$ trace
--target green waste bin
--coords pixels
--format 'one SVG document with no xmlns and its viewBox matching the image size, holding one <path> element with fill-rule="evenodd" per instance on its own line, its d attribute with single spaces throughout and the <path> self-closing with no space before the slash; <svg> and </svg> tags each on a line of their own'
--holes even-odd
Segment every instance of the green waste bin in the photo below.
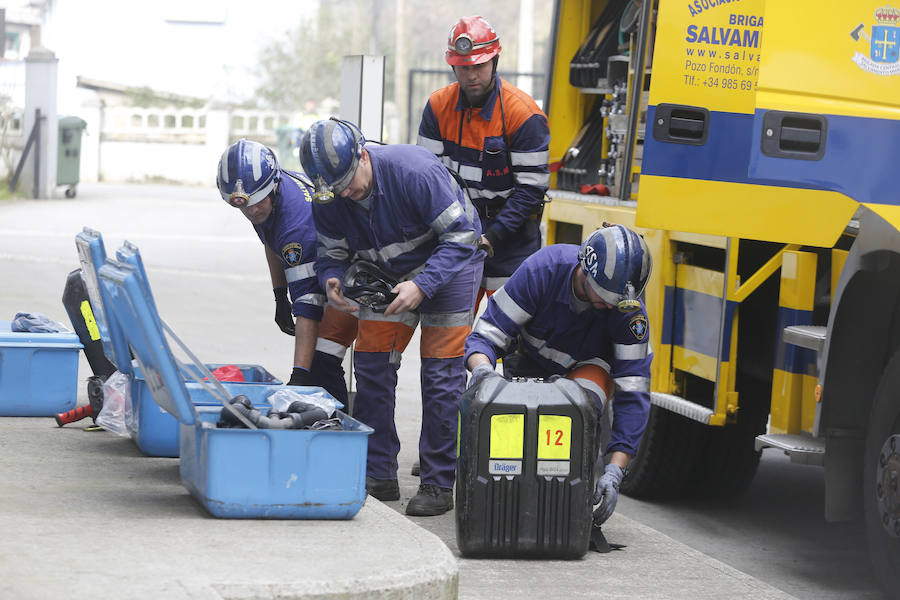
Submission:
<svg viewBox="0 0 900 600">
<path fill-rule="evenodd" d="M 81 118 L 73 116 L 59 117 L 58 124 L 58 143 L 57 186 L 69 186 L 64 193 L 67 198 L 74 198 L 76 194 L 76 187 L 79 181 L 82 131 L 86 128 L 86 122 Z"/>
</svg>

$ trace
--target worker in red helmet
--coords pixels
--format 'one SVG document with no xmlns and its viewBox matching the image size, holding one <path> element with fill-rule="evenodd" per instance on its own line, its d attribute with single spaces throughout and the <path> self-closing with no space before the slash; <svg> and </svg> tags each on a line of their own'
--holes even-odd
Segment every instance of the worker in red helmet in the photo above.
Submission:
<svg viewBox="0 0 900 600">
<path fill-rule="evenodd" d="M 487 253 L 479 298 L 500 288 L 521 263 L 540 248 L 541 237 L 539 228 L 545 194 L 549 185 L 548 159 L 550 136 L 547 118 L 530 96 L 501 78 L 496 71 L 501 49 L 499 35 L 482 16 L 462 17 L 451 29 L 445 56 L 458 81 L 433 93 L 425 108 L 419 130 L 418 144 L 435 153 L 447 167 L 457 172 L 467 184 L 469 194 L 480 216 L 483 228 L 481 246 Z"/>
</svg>

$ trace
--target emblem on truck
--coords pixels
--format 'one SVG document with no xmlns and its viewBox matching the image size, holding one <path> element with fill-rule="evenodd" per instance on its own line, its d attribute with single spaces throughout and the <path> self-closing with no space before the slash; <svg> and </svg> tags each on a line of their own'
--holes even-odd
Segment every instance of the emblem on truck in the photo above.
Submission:
<svg viewBox="0 0 900 600">
<path fill-rule="evenodd" d="M 857 50 L 851 60 L 864 70 L 873 74 L 884 76 L 896 75 L 900 74 L 900 25 L 900 9 L 889 6 L 878 7 L 874 12 L 875 23 L 871 28 L 871 36 L 867 34 L 863 23 L 858 24 L 850 33 L 854 41 L 868 43 L 868 55 Z"/>
</svg>

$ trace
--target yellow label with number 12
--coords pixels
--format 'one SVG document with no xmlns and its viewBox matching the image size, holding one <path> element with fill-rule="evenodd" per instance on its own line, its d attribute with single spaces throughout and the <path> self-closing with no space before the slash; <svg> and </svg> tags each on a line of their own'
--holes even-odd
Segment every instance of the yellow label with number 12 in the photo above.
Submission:
<svg viewBox="0 0 900 600">
<path fill-rule="evenodd" d="M 539 419 L 537 453 L 538 459 L 569 460 L 571 451 L 571 429 L 572 421 L 571 417 L 555 415 L 541 415 Z"/>
</svg>

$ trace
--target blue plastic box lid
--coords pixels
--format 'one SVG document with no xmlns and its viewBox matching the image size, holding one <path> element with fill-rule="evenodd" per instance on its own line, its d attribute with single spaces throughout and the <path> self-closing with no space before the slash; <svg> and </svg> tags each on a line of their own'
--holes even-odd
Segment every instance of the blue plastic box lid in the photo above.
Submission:
<svg viewBox="0 0 900 600">
<path fill-rule="evenodd" d="M 172 414 L 183 424 L 192 425 L 199 420 L 179 368 L 163 333 L 160 318 L 153 303 L 146 281 L 135 266 L 108 259 L 98 272 L 100 285 L 105 292 L 106 309 L 112 313 L 122 328 L 143 373 L 149 390 L 157 404 Z"/>
</svg>

